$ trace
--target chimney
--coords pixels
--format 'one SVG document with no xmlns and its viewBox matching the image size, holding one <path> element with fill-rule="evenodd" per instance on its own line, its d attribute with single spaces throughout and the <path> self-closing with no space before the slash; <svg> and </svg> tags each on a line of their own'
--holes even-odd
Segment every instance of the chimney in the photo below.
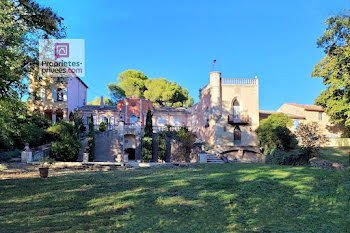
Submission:
<svg viewBox="0 0 350 233">
<path fill-rule="evenodd" d="M 102 95 L 101 97 L 100 108 L 103 109 L 104 107 L 104 100 Z"/>
</svg>

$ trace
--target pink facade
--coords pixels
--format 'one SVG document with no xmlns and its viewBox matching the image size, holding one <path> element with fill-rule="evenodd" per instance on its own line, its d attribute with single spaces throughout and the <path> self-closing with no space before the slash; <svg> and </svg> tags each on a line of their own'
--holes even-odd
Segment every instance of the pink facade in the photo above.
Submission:
<svg viewBox="0 0 350 233">
<path fill-rule="evenodd" d="M 67 98 L 68 108 L 68 114 L 75 109 L 82 106 L 86 105 L 87 97 L 87 86 L 80 78 L 76 77 L 73 77 L 68 79 L 68 83 L 67 90 L 68 94 Z"/>
</svg>

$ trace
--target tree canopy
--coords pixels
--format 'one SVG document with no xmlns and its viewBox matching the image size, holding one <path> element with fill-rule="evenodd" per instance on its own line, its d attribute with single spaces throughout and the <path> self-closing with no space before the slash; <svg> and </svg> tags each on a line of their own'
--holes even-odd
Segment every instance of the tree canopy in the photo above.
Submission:
<svg viewBox="0 0 350 233">
<path fill-rule="evenodd" d="M 149 79 L 145 74 L 140 71 L 131 70 L 127 70 L 119 74 L 118 79 L 118 83 L 110 83 L 108 86 L 109 93 L 112 97 L 112 101 L 116 102 L 124 97 L 131 97 L 144 98 L 153 101 L 157 105 L 161 106 L 188 107 L 192 106 L 194 102 L 192 97 L 189 95 L 188 90 L 182 87 L 174 82 L 168 81 L 164 78 L 157 78 Z"/>
<path fill-rule="evenodd" d="M 87 103 L 87 105 L 100 105 L 101 101 L 101 98 L 99 97 L 95 97 L 95 99 L 94 100 Z M 105 103 L 103 104 L 107 106 L 111 106 L 115 105 L 115 103 L 107 97 L 104 97 L 103 102 Z"/>
<path fill-rule="evenodd" d="M 350 43 L 350 18 L 349 13 L 335 16 L 328 18 L 325 23 L 327 28 L 322 36 L 317 40 L 318 47 L 323 48 L 326 55 L 314 68 L 314 70 L 311 75 L 313 77 L 322 78 L 326 88 L 315 100 L 315 104 L 323 106 L 326 112 L 334 123 L 338 123 L 350 127 Z"/>
<path fill-rule="evenodd" d="M 41 6 L 33 0 L 2 0 L 0 3 L 0 16 L 1 20 L 0 29 L 0 98 L 19 98 L 26 90 L 23 79 L 32 74 L 34 78 L 38 78 L 36 70 L 38 65 L 38 39 L 61 38 L 65 37 L 65 29 L 62 23 L 63 18 L 56 14 L 49 8 Z"/>
</svg>

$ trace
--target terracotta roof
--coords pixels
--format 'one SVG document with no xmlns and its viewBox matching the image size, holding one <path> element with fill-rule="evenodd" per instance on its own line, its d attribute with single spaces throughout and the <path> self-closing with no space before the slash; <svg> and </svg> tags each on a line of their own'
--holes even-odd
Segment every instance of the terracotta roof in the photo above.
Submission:
<svg viewBox="0 0 350 233">
<path fill-rule="evenodd" d="M 281 112 L 274 111 L 260 110 L 259 111 L 259 115 L 268 115 L 282 113 L 288 116 L 293 119 L 305 119 L 305 117 L 303 116 L 299 116 L 294 114 L 290 114 Z"/>
<path fill-rule="evenodd" d="M 322 106 L 314 105 L 297 104 L 295 104 L 297 103 L 287 103 L 287 104 L 303 108 L 307 111 L 316 111 L 323 112 L 324 110 Z"/>
</svg>

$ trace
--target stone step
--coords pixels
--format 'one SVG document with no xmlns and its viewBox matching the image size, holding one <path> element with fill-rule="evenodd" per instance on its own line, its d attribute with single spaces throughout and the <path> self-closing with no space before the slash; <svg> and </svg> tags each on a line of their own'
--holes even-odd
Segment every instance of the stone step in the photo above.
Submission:
<svg viewBox="0 0 350 233">
<path fill-rule="evenodd" d="M 209 154 L 207 157 L 207 163 L 224 163 L 224 161 L 214 155 Z"/>
</svg>

